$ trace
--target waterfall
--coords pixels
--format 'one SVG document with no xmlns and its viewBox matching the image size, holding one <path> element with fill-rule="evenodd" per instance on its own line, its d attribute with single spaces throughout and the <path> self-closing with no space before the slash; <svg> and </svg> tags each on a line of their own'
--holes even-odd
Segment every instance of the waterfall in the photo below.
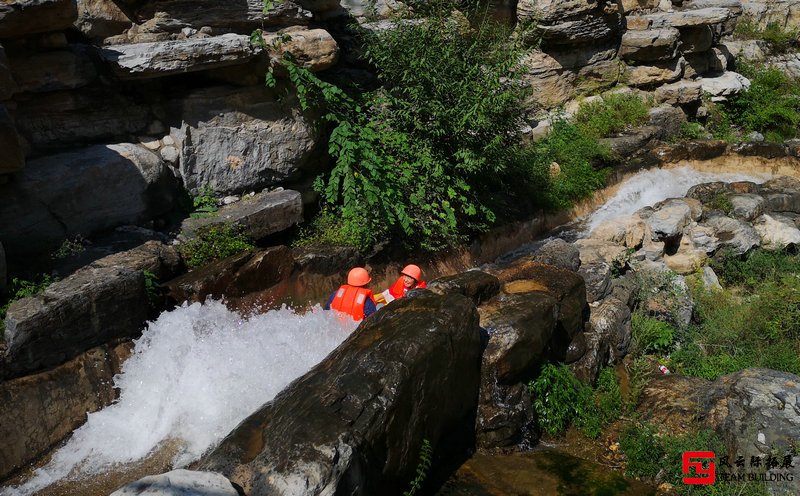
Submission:
<svg viewBox="0 0 800 496">
<path fill-rule="evenodd" d="M 620 185 L 615 195 L 590 215 L 587 220 L 587 228 L 589 232 L 605 221 L 615 218 L 630 215 L 643 207 L 650 206 L 669 198 L 683 197 L 692 186 L 703 183 L 718 181 L 726 182 L 747 181 L 761 183 L 772 177 L 765 174 L 714 173 L 697 171 L 687 166 L 668 169 L 651 169 L 637 173 Z"/>
<path fill-rule="evenodd" d="M 227 309 L 221 302 L 209 301 L 205 303 L 186 304 L 159 316 L 135 343 L 134 353 L 125 363 L 115 382 L 120 391 L 119 399 L 111 406 L 89 415 L 86 423 L 75 431 L 67 443 L 55 453 L 51 461 L 35 471 L 31 479 L 19 487 L 0 489 L 3 496 L 32 494 L 58 480 L 102 473 L 119 465 L 144 459 L 166 441 L 177 441 L 180 447 L 172 462 L 175 467 L 185 466 L 216 445 L 243 419 L 273 397 L 291 381 L 308 371 L 346 338 L 357 325 L 351 321 L 344 321 L 317 307 L 302 315 L 285 308 L 246 318 Z"/>
</svg>

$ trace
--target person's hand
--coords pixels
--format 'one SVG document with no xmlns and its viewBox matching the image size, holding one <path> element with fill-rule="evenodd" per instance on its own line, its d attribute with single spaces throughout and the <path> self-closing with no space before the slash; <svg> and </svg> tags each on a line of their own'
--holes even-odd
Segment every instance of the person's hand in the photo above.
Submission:
<svg viewBox="0 0 800 496">
<path fill-rule="evenodd" d="M 379 293 L 374 295 L 374 299 L 376 303 L 383 304 L 387 304 L 387 302 L 383 294 Z"/>
</svg>

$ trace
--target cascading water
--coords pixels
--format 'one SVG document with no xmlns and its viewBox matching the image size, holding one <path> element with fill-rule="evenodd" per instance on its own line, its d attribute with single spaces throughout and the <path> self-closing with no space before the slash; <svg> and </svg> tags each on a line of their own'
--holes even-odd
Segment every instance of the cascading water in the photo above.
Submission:
<svg viewBox="0 0 800 496">
<path fill-rule="evenodd" d="M 317 307 L 301 316 L 286 308 L 247 318 L 229 310 L 221 302 L 209 301 L 204 304 L 194 303 L 164 313 L 147 327 L 141 338 L 136 341 L 134 353 L 125 363 L 114 384 L 120 389 L 120 398 L 112 405 L 88 416 L 88 420 L 54 456 L 48 464 L 36 470 L 30 480 L 18 487 L 0 489 L 3 496 L 32 494 L 57 481 L 68 478 L 75 479 L 112 470 L 116 466 L 144 459 L 169 440 L 177 441 L 180 447 L 172 466 L 183 466 L 198 458 L 226 435 L 244 418 L 273 397 L 291 381 L 318 363 L 353 331 L 356 325 L 352 320 L 345 321 Z"/>
<path fill-rule="evenodd" d="M 651 169 L 639 172 L 621 183 L 613 196 L 589 215 L 575 220 L 554 230 L 550 236 L 523 245 L 511 252 L 498 258 L 495 263 L 502 265 L 521 257 L 532 254 L 551 239 L 558 238 L 571 242 L 589 235 L 591 231 L 605 221 L 620 217 L 629 216 L 644 207 L 653 205 L 669 198 L 683 197 L 692 186 L 708 182 L 721 181 L 725 182 L 746 181 L 761 183 L 773 176 L 766 174 L 751 174 L 716 172 L 701 172 L 686 166 L 667 169 Z"/>
<path fill-rule="evenodd" d="M 708 182 L 720 181 L 724 182 L 747 181 L 762 183 L 771 176 L 764 174 L 714 173 L 697 171 L 687 166 L 682 166 L 677 168 L 665 169 L 650 169 L 636 174 L 621 184 L 614 196 L 590 215 L 586 222 L 586 233 L 590 232 L 604 221 L 629 215 L 644 207 L 653 205 L 666 199 L 683 197 L 692 186 Z"/>
</svg>

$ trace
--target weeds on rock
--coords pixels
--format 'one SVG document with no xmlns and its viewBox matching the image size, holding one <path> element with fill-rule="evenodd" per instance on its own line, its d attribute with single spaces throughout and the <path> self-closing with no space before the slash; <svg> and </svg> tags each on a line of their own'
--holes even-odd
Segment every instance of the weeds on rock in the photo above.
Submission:
<svg viewBox="0 0 800 496">
<path fill-rule="evenodd" d="M 762 29 L 751 16 L 743 16 L 738 21 L 734 33 L 734 39 L 745 40 L 762 40 L 768 43 L 771 51 L 774 53 L 784 53 L 800 45 L 800 30 L 796 29 L 788 29 L 775 22 L 770 22 Z"/>
<path fill-rule="evenodd" d="M 193 209 L 190 215 L 193 218 L 199 218 L 211 216 L 218 211 L 218 203 L 214 193 L 213 189 L 206 185 L 200 190 L 199 194 L 192 199 L 192 205 Z"/>
<path fill-rule="evenodd" d="M 71 239 L 65 239 L 56 251 L 51 254 L 51 258 L 56 259 L 61 259 L 80 254 L 86 249 L 84 245 L 86 241 L 79 235 Z"/>
<path fill-rule="evenodd" d="M 58 279 L 47 274 L 42 274 L 30 280 L 13 277 L 6 291 L 6 296 L 5 300 L 0 307 L 0 337 L 3 337 L 5 330 L 5 320 L 7 311 L 10 305 L 15 301 L 23 298 L 36 296 L 42 292 L 53 283 L 58 281 Z"/>
<path fill-rule="evenodd" d="M 177 246 L 178 251 L 189 268 L 199 267 L 215 260 L 222 259 L 232 255 L 253 249 L 254 245 L 238 224 L 222 223 L 212 225 L 198 231 L 197 237 Z"/>
<path fill-rule="evenodd" d="M 609 136 L 628 130 L 634 127 L 643 125 L 648 122 L 649 110 L 653 105 L 638 95 L 630 93 L 605 93 L 600 100 L 583 104 L 579 108 L 574 119 L 576 124 L 587 133 L 597 138 Z"/>
<path fill-rule="evenodd" d="M 640 356 L 646 354 L 656 354 L 663 355 L 668 353 L 673 346 L 676 335 L 675 328 L 667 322 L 649 316 L 643 311 L 639 309 L 633 312 L 632 317 L 632 345 L 631 352 L 636 356 Z"/>
</svg>

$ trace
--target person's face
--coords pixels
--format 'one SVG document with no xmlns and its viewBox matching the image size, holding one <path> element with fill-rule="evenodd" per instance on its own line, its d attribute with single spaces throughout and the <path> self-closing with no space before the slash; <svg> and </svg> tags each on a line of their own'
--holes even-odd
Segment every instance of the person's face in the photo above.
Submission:
<svg viewBox="0 0 800 496">
<path fill-rule="evenodd" d="M 413 288 L 416 284 L 416 280 L 413 278 L 407 275 L 403 275 L 403 278 L 404 286 L 409 289 Z"/>
</svg>

